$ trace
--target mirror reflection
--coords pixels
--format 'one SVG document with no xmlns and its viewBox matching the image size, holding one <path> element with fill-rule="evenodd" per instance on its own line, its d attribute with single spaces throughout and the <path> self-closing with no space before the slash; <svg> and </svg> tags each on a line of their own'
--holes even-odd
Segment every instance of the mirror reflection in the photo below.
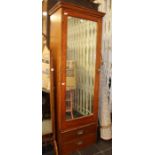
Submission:
<svg viewBox="0 0 155 155">
<path fill-rule="evenodd" d="M 97 23 L 92 21 L 87 20 L 68 16 L 67 19 L 67 50 L 66 71 L 66 120 L 76 119 L 77 118 L 85 116 L 92 115 L 93 113 L 94 91 L 95 72 L 96 52 L 96 42 Z"/>
</svg>

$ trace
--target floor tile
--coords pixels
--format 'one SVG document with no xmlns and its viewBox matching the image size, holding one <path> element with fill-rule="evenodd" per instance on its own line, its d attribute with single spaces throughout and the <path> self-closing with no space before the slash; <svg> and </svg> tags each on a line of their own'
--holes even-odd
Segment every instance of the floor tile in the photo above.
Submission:
<svg viewBox="0 0 155 155">
<path fill-rule="evenodd" d="M 105 155 L 104 152 L 99 152 L 95 154 L 93 155 Z"/>
<path fill-rule="evenodd" d="M 43 154 L 44 155 L 54 155 L 54 154 L 53 150 L 52 152 L 48 152 Z"/>
<path fill-rule="evenodd" d="M 42 155 L 54 155 L 54 153 L 53 146 L 51 145 L 47 145 L 43 147 L 42 148 Z"/>
<path fill-rule="evenodd" d="M 69 154 L 72 155 L 81 155 L 79 151 L 76 151 L 76 152 Z"/>
<path fill-rule="evenodd" d="M 99 150 L 96 146 L 96 144 L 92 144 L 94 145 L 91 145 L 88 147 L 84 149 L 80 150 L 81 155 L 94 155 L 94 154 L 99 152 Z"/>
<path fill-rule="evenodd" d="M 112 148 L 112 140 L 109 141 L 101 140 L 99 141 L 98 141 L 96 145 L 97 145 L 97 148 L 101 151 L 103 151 L 109 148 Z"/>
<path fill-rule="evenodd" d="M 96 144 L 91 145 L 86 148 L 83 149 L 79 151 L 77 151 L 71 154 L 72 155 L 112 155 L 112 140 L 108 141 L 103 140 L 99 140 Z M 43 149 L 43 151 L 42 155 L 54 155 L 53 148 L 52 149 L 51 145 L 48 146 Z"/>
<path fill-rule="evenodd" d="M 104 151 L 104 155 L 112 155 L 112 149 L 109 150 L 105 152 Z"/>
</svg>

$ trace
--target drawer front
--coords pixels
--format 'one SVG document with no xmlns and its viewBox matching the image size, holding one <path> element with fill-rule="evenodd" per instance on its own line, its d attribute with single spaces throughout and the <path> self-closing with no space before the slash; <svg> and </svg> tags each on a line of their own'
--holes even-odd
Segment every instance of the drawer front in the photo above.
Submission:
<svg viewBox="0 0 155 155">
<path fill-rule="evenodd" d="M 68 155 L 73 152 L 87 146 L 96 142 L 96 133 L 92 133 L 85 135 L 78 138 L 74 140 L 64 144 L 62 144 L 62 155 Z"/>
<path fill-rule="evenodd" d="M 94 125 L 93 125 L 81 128 L 66 132 L 61 134 L 62 135 L 62 139 L 63 143 L 66 143 L 70 141 L 78 138 L 91 133 L 96 133 L 97 128 L 96 124 Z"/>
</svg>

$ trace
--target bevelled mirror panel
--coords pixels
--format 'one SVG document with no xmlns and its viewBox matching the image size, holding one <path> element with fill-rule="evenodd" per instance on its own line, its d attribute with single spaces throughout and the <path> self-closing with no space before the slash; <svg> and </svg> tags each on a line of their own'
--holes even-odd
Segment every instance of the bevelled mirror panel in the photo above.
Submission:
<svg viewBox="0 0 155 155">
<path fill-rule="evenodd" d="M 88 116 L 93 114 L 94 93 L 95 77 L 96 54 L 96 48 L 97 28 L 97 24 L 96 22 L 84 19 L 68 16 L 67 19 L 67 40 L 66 71 L 66 102 L 65 100 L 66 107 L 66 120 L 70 120 L 79 118 L 80 117 Z"/>
</svg>

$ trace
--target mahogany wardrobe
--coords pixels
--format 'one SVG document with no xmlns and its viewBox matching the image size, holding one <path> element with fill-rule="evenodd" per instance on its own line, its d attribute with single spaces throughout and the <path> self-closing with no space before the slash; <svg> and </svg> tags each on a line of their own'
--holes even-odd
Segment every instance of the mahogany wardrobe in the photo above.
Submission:
<svg viewBox="0 0 155 155">
<path fill-rule="evenodd" d="M 69 154 L 77 150 L 87 146 L 96 142 L 97 136 L 98 113 L 99 91 L 99 81 L 101 61 L 101 51 L 102 29 L 102 21 L 105 14 L 97 11 L 98 5 L 87 0 L 51 0 L 51 2 L 49 5 L 50 27 L 50 51 L 52 51 L 53 57 L 53 62 L 54 66 L 51 70 L 51 72 L 54 72 L 54 85 L 55 97 L 54 108 L 55 114 L 54 118 L 55 128 L 55 132 L 59 155 L 64 155 Z"/>
</svg>

